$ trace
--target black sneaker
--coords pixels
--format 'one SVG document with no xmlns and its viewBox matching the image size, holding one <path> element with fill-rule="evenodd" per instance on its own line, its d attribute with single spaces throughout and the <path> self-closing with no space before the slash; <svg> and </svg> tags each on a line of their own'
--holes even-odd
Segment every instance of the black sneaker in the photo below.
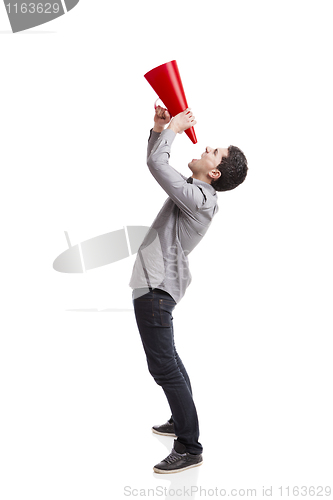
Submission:
<svg viewBox="0 0 333 500">
<path fill-rule="evenodd" d="M 203 462 L 202 454 L 197 455 L 186 452 L 186 447 L 181 443 L 174 439 L 174 447 L 169 455 L 163 460 L 159 463 L 153 467 L 153 471 L 157 473 L 164 473 L 162 474 L 175 473 L 179 472 L 198 466 L 200 466 Z"/>
<path fill-rule="evenodd" d="M 164 424 L 160 425 L 156 425 L 152 427 L 152 431 L 157 434 L 162 435 L 174 437 L 178 437 L 175 435 L 174 424 L 174 423 L 169 421 Z"/>
</svg>

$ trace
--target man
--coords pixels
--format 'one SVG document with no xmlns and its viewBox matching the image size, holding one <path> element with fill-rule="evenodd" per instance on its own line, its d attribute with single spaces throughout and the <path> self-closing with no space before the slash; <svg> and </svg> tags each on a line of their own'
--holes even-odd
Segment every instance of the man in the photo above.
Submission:
<svg viewBox="0 0 333 500">
<path fill-rule="evenodd" d="M 169 196 L 152 224 L 139 249 L 133 269 L 130 285 L 133 289 L 133 302 L 136 319 L 150 372 L 157 384 L 163 388 L 173 415 L 166 424 L 152 427 L 155 433 L 176 437 L 172 451 L 168 456 L 152 469 L 158 473 L 170 473 L 179 472 L 202 464 L 202 446 L 199 440 L 199 425 L 189 377 L 176 349 L 174 340 L 172 311 L 184 295 L 187 287 L 191 281 L 187 256 L 202 239 L 218 209 L 216 192 L 232 189 L 244 181 L 247 173 L 247 161 L 241 150 L 233 146 L 226 148 L 206 148 L 200 159 L 193 159 L 188 165 L 193 174 L 188 179 L 169 165 L 170 148 L 176 135 L 195 125 L 196 121 L 190 109 L 178 114 L 170 122 L 170 116 L 167 110 L 157 106 L 153 125 L 148 142 L 147 164 L 153 176 Z"/>
</svg>

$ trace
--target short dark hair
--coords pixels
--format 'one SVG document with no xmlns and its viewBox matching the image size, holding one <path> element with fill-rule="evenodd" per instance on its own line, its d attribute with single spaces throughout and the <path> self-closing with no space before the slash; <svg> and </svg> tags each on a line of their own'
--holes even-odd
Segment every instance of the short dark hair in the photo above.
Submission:
<svg viewBox="0 0 333 500">
<path fill-rule="evenodd" d="M 231 145 L 228 148 L 228 157 L 223 157 L 221 162 L 217 167 L 221 173 L 221 176 L 216 180 L 211 181 L 211 185 L 213 186 L 216 191 L 225 191 L 230 190 L 235 188 L 245 180 L 247 173 L 248 168 L 247 164 L 247 160 L 243 152 L 237 147 Z"/>
</svg>

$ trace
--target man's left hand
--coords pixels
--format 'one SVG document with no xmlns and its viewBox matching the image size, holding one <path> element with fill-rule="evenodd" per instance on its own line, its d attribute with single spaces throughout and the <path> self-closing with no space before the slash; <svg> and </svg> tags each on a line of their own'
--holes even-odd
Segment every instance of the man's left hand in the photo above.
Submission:
<svg viewBox="0 0 333 500">
<path fill-rule="evenodd" d="M 170 114 L 167 109 L 160 107 L 162 106 L 157 106 L 155 111 L 154 122 L 154 126 L 153 130 L 157 132 L 160 132 L 164 130 L 165 125 L 166 125 L 170 122 L 171 118 Z"/>
</svg>

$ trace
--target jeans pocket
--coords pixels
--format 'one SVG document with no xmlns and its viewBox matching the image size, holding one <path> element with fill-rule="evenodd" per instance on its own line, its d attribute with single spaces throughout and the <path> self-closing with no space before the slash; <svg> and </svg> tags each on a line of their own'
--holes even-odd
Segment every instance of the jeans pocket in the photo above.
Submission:
<svg viewBox="0 0 333 500">
<path fill-rule="evenodd" d="M 175 306 L 175 304 L 173 300 L 165 299 L 160 299 L 158 300 L 159 304 L 159 309 L 161 324 L 163 326 L 171 326 L 172 324 L 173 317 L 172 316 L 172 312 Z"/>
</svg>

